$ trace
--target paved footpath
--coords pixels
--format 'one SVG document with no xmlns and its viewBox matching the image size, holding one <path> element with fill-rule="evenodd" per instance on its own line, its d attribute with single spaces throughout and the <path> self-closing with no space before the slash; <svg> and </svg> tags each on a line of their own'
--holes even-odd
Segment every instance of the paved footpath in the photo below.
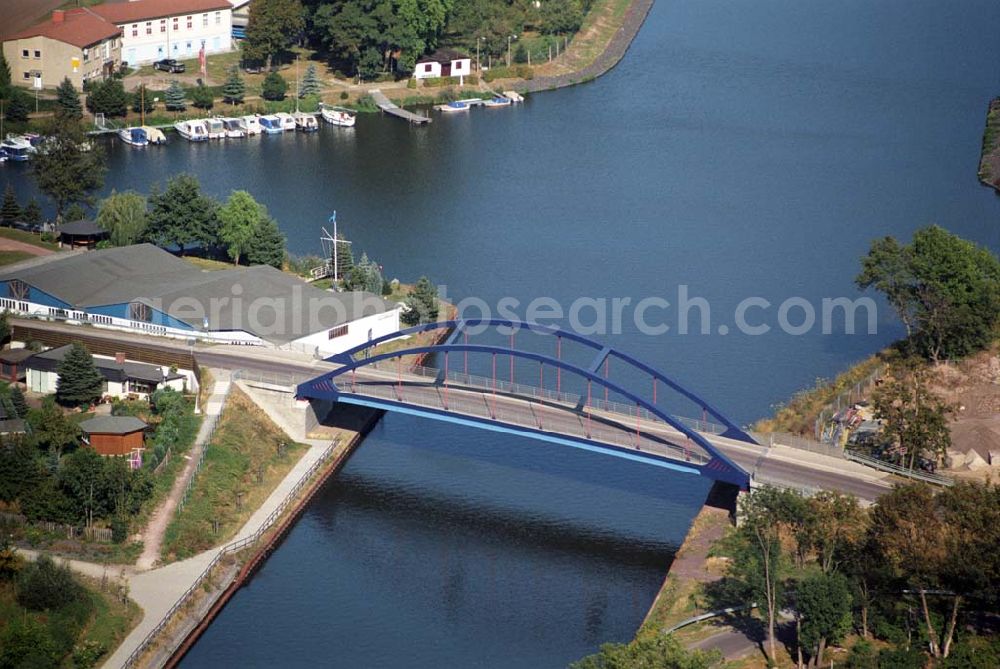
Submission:
<svg viewBox="0 0 1000 669">
<path fill-rule="evenodd" d="M 143 534 L 144 549 L 135 566 L 141 571 L 150 570 L 159 559 L 164 535 L 178 505 L 196 471 L 198 463 L 219 419 L 231 384 L 229 371 L 210 369 L 214 382 L 212 391 L 204 409 L 204 418 L 191 450 L 186 456 L 188 460 L 182 472 L 176 479 L 168 496 L 153 514 Z"/>
</svg>

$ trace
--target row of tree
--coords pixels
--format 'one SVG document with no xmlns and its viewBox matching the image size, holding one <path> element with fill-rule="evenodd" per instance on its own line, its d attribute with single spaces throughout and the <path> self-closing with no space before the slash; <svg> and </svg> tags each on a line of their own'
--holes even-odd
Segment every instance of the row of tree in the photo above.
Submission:
<svg viewBox="0 0 1000 669">
<path fill-rule="evenodd" d="M 260 204 L 246 191 L 233 191 L 225 202 L 221 203 L 203 192 L 197 179 L 190 174 L 181 174 L 171 178 L 162 192 L 154 190 L 148 198 L 133 191 L 113 192 L 99 203 L 96 223 L 110 233 L 109 241 L 112 246 L 124 246 L 142 242 L 149 242 L 166 247 L 176 247 L 182 254 L 192 246 L 208 252 L 224 251 L 234 263 L 264 264 L 281 268 L 285 258 L 285 238 L 264 205 Z"/>
<path fill-rule="evenodd" d="M 1000 599 L 1000 486 L 990 483 L 960 483 L 937 493 L 925 484 L 897 486 L 866 511 L 854 497 L 825 491 L 807 499 L 795 492 L 766 487 L 754 491 L 740 503 L 738 527 L 722 549 L 731 558 L 728 576 L 714 592 L 719 604 L 758 603 L 766 621 L 766 649 L 771 660 L 775 662 L 779 613 L 786 608 L 794 609 L 799 665 L 807 655 L 813 667 L 821 665 L 825 648 L 855 629 L 866 640 L 874 634 L 901 647 L 902 652 L 926 652 L 917 667 L 926 663 L 927 657 L 947 658 L 973 612 L 995 611 Z M 906 612 L 915 608 L 920 613 L 914 621 Z"/>
</svg>

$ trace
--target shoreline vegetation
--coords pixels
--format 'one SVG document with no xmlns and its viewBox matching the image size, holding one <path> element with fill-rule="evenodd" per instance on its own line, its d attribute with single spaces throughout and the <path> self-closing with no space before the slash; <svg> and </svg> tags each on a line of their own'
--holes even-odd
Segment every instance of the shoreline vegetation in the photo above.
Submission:
<svg viewBox="0 0 1000 669">
<path fill-rule="evenodd" d="M 982 143 L 981 157 L 978 172 L 979 181 L 984 185 L 991 187 L 1000 192 L 1000 97 L 992 99 L 988 107 Z"/>
</svg>

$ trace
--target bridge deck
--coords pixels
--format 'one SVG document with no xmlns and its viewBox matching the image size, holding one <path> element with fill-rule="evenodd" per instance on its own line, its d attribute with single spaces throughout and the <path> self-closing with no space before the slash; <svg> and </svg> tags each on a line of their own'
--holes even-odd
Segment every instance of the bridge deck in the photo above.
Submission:
<svg viewBox="0 0 1000 669">
<path fill-rule="evenodd" d="M 703 449 L 676 431 L 661 430 L 657 435 L 647 430 L 647 420 L 640 416 L 591 409 L 577 410 L 576 401 L 548 399 L 509 393 L 498 387 L 495 395 L 493 389 L 467 384 L 451 382 L 446 386 L 431 379 L 407 373 L 395 376 L 388 370 L 382 371 L 367 369 L 352 375 L 348 374 L 338 380 L 338 389 L 344 401 L 371 399 L 403 404 L 485 421 L 493 421 L 581 441 L 595 442 L 697 465 L 706 465 L 712 458 Z"/>
<path fill-rule="evenodd" d="M 382 111 L 408 121 L 415 124 L 421 124 L 432 122 L 430 118 L 401 108 L 396 105 L 383 93 L 377 89 L 373 89 L 370 93 L 376 104 Z"/>
</svg>

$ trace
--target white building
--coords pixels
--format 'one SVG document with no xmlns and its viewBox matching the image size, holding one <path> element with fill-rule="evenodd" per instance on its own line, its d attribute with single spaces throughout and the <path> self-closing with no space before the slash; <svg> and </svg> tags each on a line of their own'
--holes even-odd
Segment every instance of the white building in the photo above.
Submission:
<svg viewBox="0 0 1000 669">
<path fill-rule="evenodd" d="M 463 77 L 472 74 L 471 58 L 458 52 L 446 49 L 440 49 L 430 55 L 420 58 L 415 65 L 413 76 L 417 79 L 424 79 L 442 77 Z"/>
<path fill-rule="evenodd" d="M 182 392 L 195 391 L 199 386 L 192 370 L 183 370 L 126 360 L 123 355 L 115 357 L 92 355 L 95 365 L 104 379 L 103 396 L 121 399 L 129 397 L 146 400 L 158 389 L 169 388 Z M 30 391 L 42 394 L 56 393 L 58 378 L 58 367 L 72 346 L 66 345 L 35 354 L 25 362 L 26 375 L 25 384 Z"/>
<path fill-rule="evenodd" d="M 206 54 L 229 52 L 232 48 L 232 23 L 233 5 L 227 0 L 133 0 L 126 2 L 103 3 L 92 7 L 92 11 L 120 28 L 122 36 L 122 59 L 131 66 L 153 62 L 164 58 L 187 59 L 196 57 L 204 44 Z"/>
<path fill-rule="evenodd" d="M 142 244 L 133 246 L 46 256 L 9 266 L 0 273 L 0 308 L 19 314 L 180 339 L 276 348 L 329 356 L 399 330 L 401 305 L 367 292 L 334 292 L 321 290 L 269 266 L 241 267 L 207 272 L 155 246 Z"/>
</svg>

